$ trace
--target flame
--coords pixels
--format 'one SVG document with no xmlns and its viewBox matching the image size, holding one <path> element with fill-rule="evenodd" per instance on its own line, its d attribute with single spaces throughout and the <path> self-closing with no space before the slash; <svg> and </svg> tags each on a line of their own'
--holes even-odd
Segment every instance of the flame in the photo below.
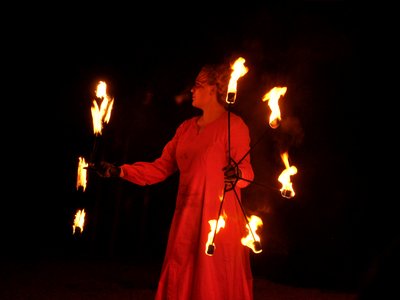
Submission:
<svg viewBox="0 0 400 300">
<path fill-rule="evenodd" d="M 258 253 L 262 252 L 262 249 L 258 246 L 260 241 L 260 237 L 256 234 L 256 230 L 263 225 L 262 219 L 255 215 L 251 215 L 253 216 L 250 216 L 248 224 L 246 224 L 246 227 L 248 231 L 249 232 L 247 236 L 241 239 L 242 246 L 243 245 L 249 247 L 254 253 Z"/>
<path fill-rule="evenodd" d="M 208 238 L 205 249 L 205 253 L 210 256 L 212 255 L 212 253 L 210 254 L 208 249 L 211 244 L 214 248 L 215 246 L 214 242 L 213 244 L 214 236 L 214 231 L 216 235 L 218 233 L 220 229 L 225 227 L 225 220 L 224 216 L 220 216 L 218 220 L 218 221 L 214 219 L 208 221 L 208 222 L 210 225 L 210 231 L 208 235 Z"/>
<path fill-rule="evenodd" d="M 263 96 L 262 101 L 268 101 L 268 105 L 271 109 L 271 113 L 269 119 L 269 123 L 270 127 L 274 129 L 278 127 L 281 119 L 281 114 L 278 102 L 281 96 L 284 96 L 287 90 L 287 87 L 274 87 L 268 92 Z"/>
<path fill-rule="evenodd" d="M 77 227 L 80 228 L 80 231 L 82 234 L 84 225 L 85 217 L 86 213 L 85 213 L 84 209 L 81 210 L 79 210 L 76 212 L 73 226 L 73 234 L 75 234 L 75 230 Z"/>
<path fill-rule="evenodd" d="M 97 87 L 96 93 L 96 97 L 102 99 L 100 106 L 100 108 L 97 101 L 93 99 L 93 105 L 91 109 L 94 133 L 97 135 L 102 133 L 103 125 L 104 123 L 108 123 L 110 119 L 112 109 L 114 101 L 115 100 L 110 98 L 107 94 L 106 89 L 107 91 L 107 86 L 104 81 L 100 81 Z"/>
<path fill-rule="evenodd" d="M 243 57 L 239 57 L 233 64 L 231 67 L 232 71 L 228 87 L 226 101 L 229 105 L 234 103 L 236 98 L 237 84 L 237 80 L 248 72 L 248 68 L 244 66 L 245 60 Z"/>
<path fill-rule="evenodd" d="M 84 158 L 83 157 L 79 157 L 78 169 L 77 176 L 77 185 L 76 187 L 78 191 L 80 186 L 81 187 L 83 188 L 83 191 L 85 191 L 87 183 L 87 171 L 88 163 L 86 163 Z"/>
<path fill-rule="evenodd" d="M 225 222 L 226 216 L 223 212 L 223 214 L 219 216 L 218 222 L 214 219 L 207 221 L 210 225 L 210 231 L 208 235 L 208 239 L 206 243 L 205 252 L 207 255 L 212 256 L 214 252 L 215 246 L 213 242 L 216 234 L 218 233 L 220 229 L 225 227 Z M 222 205 L 224 198 L 225 194 L 223 189 L 220 195 L 219 194 L 220 206 L 220 210 L 221 212 Z"/>
<path fill-rule="evenodd" d="M 290 180 L 290 176 L 295 175 L 297 172 L 297 168 L 294 166 L 290 166 L 288 158 L 288 152 L 285 152 L 281 154 L 281 156 L 282 160 L 286 168 L 286 169 L 282 171 L 282 172 L 278 178 L 278 181 L 282 183 L 282 188 L 280 189 L 282 196 L 286 198 L 290 198 L 294 197 L 295 193 L 292 186 L 292 182 Z"/>
</svg>

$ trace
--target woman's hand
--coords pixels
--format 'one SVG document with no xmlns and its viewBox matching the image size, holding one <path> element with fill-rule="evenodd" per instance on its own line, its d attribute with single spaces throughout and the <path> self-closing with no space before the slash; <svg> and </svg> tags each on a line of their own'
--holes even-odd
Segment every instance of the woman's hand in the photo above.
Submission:
<svg viewBox="0 0 400 300">
<path fill-rule="evenodd" d="M 227 191 L 232 190 L 235 186 L 237 182 L 241 176 L 241 172 L 236 163 L 232 162 L 231 163 L 223 168 L 224 173 L 225 191 Z"/>
</svg>

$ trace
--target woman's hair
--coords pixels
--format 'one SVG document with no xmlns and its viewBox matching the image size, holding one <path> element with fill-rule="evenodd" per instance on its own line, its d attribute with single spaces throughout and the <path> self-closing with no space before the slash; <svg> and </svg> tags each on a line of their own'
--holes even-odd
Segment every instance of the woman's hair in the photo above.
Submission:
<svg viewBox="0 0 400 300">
<path fill-rule="evenodd" d="M 227 104 L 226 101 L 228 86 L 231 74 L 231 69 L 229 64 L 207 64 L 202 67 L 201 72 L 204 72 L 206 75 L 208 84 L 212 85 L 216 85 L 217 89 L 217 99 L 219 103 L 225 106 Z"/>
</svg>

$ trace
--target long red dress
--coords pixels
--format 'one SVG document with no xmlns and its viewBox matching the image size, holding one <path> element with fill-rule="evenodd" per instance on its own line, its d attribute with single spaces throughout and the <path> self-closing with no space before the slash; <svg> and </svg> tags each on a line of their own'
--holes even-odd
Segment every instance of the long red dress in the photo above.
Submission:
<svg viewBox="0 0 400 300">
<path fill-rule="evenodd" d="M 230 157 L 237 162 L 244 157 L 239 166 L 242 173 L 241 177 L 251 181 L 254 176 L 248 153 L 250 142 L 248 127 L 239 116 L 231 112 L 225 112 L 218 119 L 207 125 L 200 131 L 197 125 L 198 117 L 194 117 L 183 122 L 178 128 L 174 136 L 164 147 L 161 157 L 152 162 L 140 162 L 122 165 L 124 179 L 139 185 L 148 185 L 157 183 L 165 179 L 173 173 L 179 171 L 179 184 L 175 210 L 170 229 L 167 247 L 156 294 L 156 300 L 170 299 L 177 300 L 224 300 L 253 300 L 253 281 L 250 263 L 249 248 L 241 244 L 241 238 L 247 236 L 246 221 L 239 204 L 240 188 L 246 187 L 250 182 L 240 179 L 235 186 L 237 197 L 233 190 L 226 192 L 221 213 L 225 218 L 225 227 L 220 229 L 214 238 L 215 250 L 212 256 L 206 254 L 206 245 L 210 228 L 209 220 L 217 220 L 224 187 L 224 175 L 222 170 L 228 163 L 228 131 L 230 138 Z"/>
</svg>

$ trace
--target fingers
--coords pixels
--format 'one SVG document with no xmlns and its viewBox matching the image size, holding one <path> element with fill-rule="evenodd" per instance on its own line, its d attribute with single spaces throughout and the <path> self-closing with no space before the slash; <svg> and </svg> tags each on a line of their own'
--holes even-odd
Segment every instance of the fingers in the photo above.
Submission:
<svg viewBox="0 0 400 300">
<path fill-rule="evenodd" d="M 233 189 L 234 188 L 234 184 L 230 182 L 225 182 L 225 189 L 224 187 L 225 191 L 229 191 Z"/>
<path fill-rule="evenodd" d="M 225 191 L 229 191 L 233 189 L 234 189 L 235 186 L 241 175 L 240 169 L 239 169 L 237 164 L 233 164 L 231 163 L 223 168 L 224 173 Z"/>
<path fill-rule="evenodd" d="M 109 178 L 110 177 L 113 175 L 111 169 L 116 167 L 112 164 L 105 161 L 101 161 L 97 166 L 97 168 L 96 166 L 97 174 L 101 177 Z"/>
<path fill-rule="evenodd" d="M 230 177 L 238 177 L 240 173 L 239 168 L 236 166 L 230 166 L 232 165 L 224 167 L 223 172 L 224 170 L 224 176 L 229 178 Z"/>
</svg>

